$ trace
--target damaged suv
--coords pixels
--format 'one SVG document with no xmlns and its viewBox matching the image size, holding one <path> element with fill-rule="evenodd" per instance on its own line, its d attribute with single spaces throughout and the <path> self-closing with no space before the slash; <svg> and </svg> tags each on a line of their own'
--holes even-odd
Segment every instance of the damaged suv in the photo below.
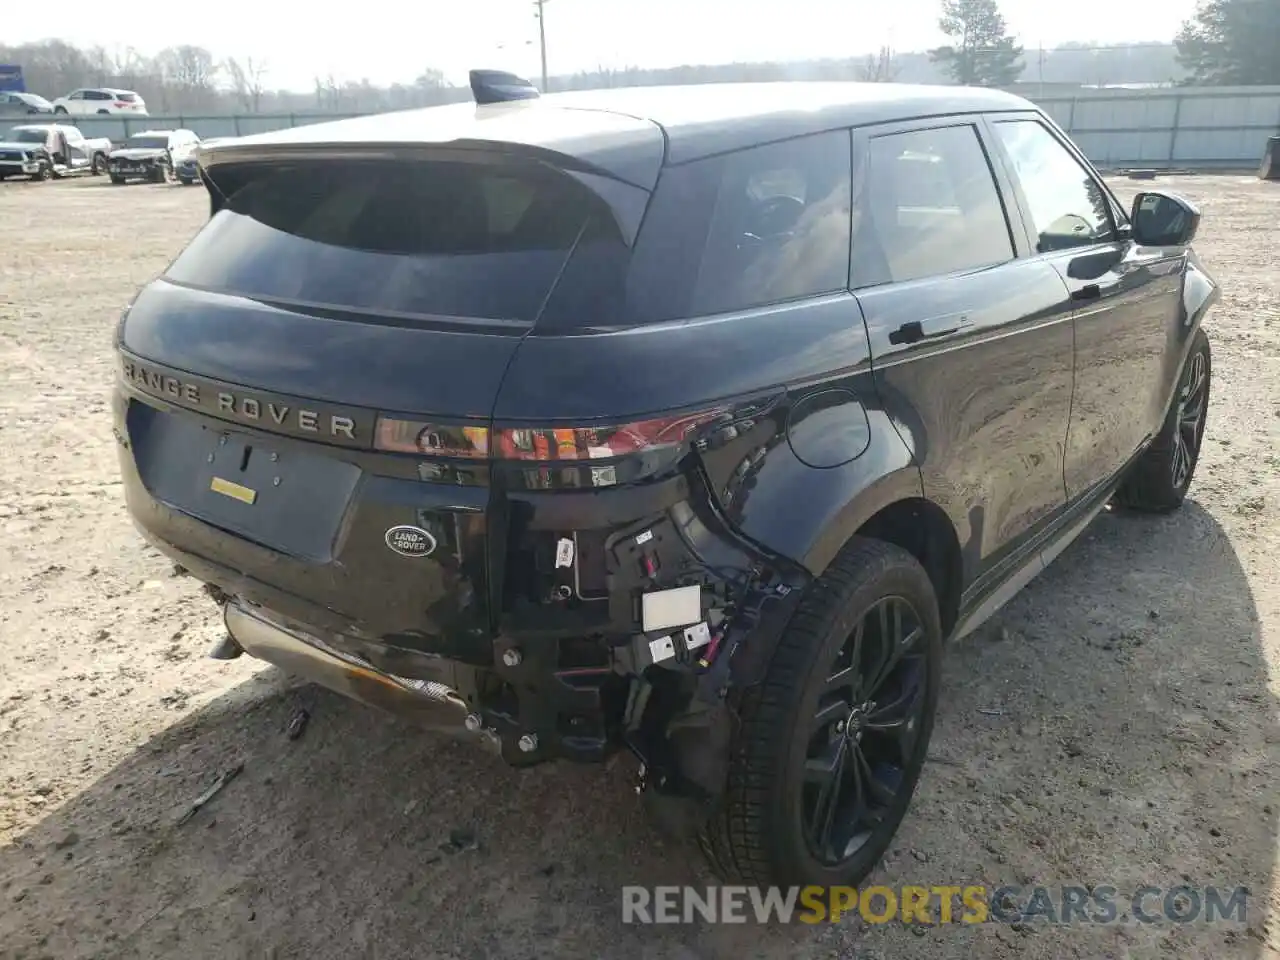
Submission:
<svg viewBox="0 0 1280 960">
<path fill-rule="evenodd" d="M 114 419 L 129 509 L 141 531 L 222 605 L 229 635 L 211 655 L 249 654 L 362 700 L 492 744 L 510 764 L 599 760 L 622 748 L 638 758 L 638 789 L 666 827 L 697 837 L 718 873 L 751 883 L 855 883 L 875 865 L 904 815 L 924 762 L 938 698 L 943 641 L 972 631 L 1049 563 L 1109 501 L 1160 512 L 1181 504 L 1201 450 L 1211 363 L 1201 321 L 1219 291 L 1190 248 L 1200 215 L 1176 195 L 1141 193 L 1127 213 L 1067 137 L 1031 103 L 1005 92 L 883 84 L 735 84 L 539 96 L 515 77 L 476 72 L 476 102 L 308 126 L 218 143 L 199 154 L 212 217 L 163 275 L 142 289 L 119 323 Z"/>
</svg>

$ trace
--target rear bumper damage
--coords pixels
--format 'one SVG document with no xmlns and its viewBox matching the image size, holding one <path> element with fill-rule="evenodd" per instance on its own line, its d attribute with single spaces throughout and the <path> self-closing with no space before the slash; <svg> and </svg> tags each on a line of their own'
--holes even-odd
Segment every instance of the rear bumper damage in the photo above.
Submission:
<svg viewBox="0 0 1280 960">
<path fill-rule="evenodd" d="M 579 493 L 506 490 L 488 518 L 488 579 L 476 582 L 494 601 L 486 631 L 388 633 L 344 611 L 354 598 L 327 589 L 336 579 L 326 573 L 303 577 L 285 555 L 265 563 L 264 548 L 176 509 L 152 494 L 136 467 L 122 404 L 118 420 L 122 473 L 129 510 L 142 535 L 186 572 L 202 581 L 223 610 L 229 634 L 245 652 L 296 675 L 426 726 L 484 740 L 515 766 L 557 759 L 593 763 L 622 748 L 638 757 L 647 801 L 658 804 L 664 822 L 677 831 L 699 822 L 723 791 L 740 696 L 759 680 L 810 576 L 802 568 L 743 539 L 720 517 L 697 469 L 646 486 Z M 697 613 L 674 615 L 679 622 L 646 621 L 646 597 L 691 590 Z M 555 563 L 556 549 L 571 541 L 578 564 L 564 570 Z M 347 511 L 359 514 L 358 493 Z"/>
</svg>

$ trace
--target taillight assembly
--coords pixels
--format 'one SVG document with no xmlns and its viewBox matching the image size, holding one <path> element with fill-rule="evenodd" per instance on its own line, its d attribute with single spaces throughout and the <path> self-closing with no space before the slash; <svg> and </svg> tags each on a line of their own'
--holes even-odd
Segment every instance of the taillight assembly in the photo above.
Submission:
<svg viewBox="0 0 1280 960">
<path fill-rule="evenodd" d="M 502 427 L 492 431 L 484 427 L 448 425 L 383 417 L 378 420 L 375 445 L 378 450 L 461 458 L 565 464 L 650 453 L 678 447 L 701 427 L 719 419 L 727 412 L 722 407 L 710 410 L 631 422 L 616 426 L 548 428 L 532 427 Z"/>
</svg>

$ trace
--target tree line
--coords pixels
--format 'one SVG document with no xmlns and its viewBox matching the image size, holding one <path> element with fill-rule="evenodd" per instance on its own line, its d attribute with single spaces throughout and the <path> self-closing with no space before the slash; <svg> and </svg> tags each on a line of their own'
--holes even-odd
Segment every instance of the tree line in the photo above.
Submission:
<svg viewBox="0 0 1280 960">
<path fill-rule="evenodd" d="M 645 85 L 796 79 L 963 83 L 972 85 L 1145 83 L 1280 84 L 1280 0 L 1205 0 L 1170 44 L 1156 42 L 1109 46 L 1073 43 L 1042 50 L 1028 50 L 1009 34 L 996 0 L 942 0 L 939 25 L 950 42 L 931 51 L 900 53 L 886 47 L 868 55 L 793 63 L 766 62 L 684 66 L 664 69 L 602 69 L 549 78 L 553 90 Z M 412 81 L 387 87 L 317 75 L 310 91 L 282 90 L 272 85 L 270 63 L 256 58 L 220 59 L 203 46 L 178 45 L 148 57 L 132 49 L 83 48 L 57 39 L 18 45 L 0 45 L 0 62 L 22 65 L 28 89 L 53 99 L 82 86 L 124 87 L 141 93 L 152 114 L 358 112 L 411 108 L 467 99 L 469 91 L 449 84 L 439 69 L 422 69 Z"/>
<path fill-rule="evenodd" d="M 1280 0 L 1201 0 L 1194 16 L 1182 25 L 1174 40 L 1173 53 L 1183 83 L 1205 85 L 1280 85 Z M 939 26 L 951 42 L 930 52 L 930 56 L 956 83 L 1004 87 L 1026 78 L 1026 51 L 1008 31 L 996 0 L 943 0 Z"/>
</svg>

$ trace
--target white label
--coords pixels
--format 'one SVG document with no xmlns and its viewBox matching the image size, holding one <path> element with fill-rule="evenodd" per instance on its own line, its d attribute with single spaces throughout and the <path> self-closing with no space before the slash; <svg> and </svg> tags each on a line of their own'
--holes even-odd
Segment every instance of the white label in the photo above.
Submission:
<svg viewBox="0 0 1280 960">
<path fill-rule="evenodd" d="M 700 648 L 707 645 L 710 640 L 710 631 L 708 626 L 704 621 L 688 628 L 684 632 L 685 646 L 687 650 L 692 650 Z"/>
<path fill-rule="evenodd" d="M 557 542 L 556 557 L 556 568 L 567 568 L 572 566 L 574 554 L 574 543 L 572 539 L 562 538 Z"/>
<path fill-rule="evenodd" d="M 651 657 L 654 662 L 659 662 L 674 657 L 675 653 L 674 643 L 671 636 L 667 635 L 650 641 L 649 646 Z"/>
<path fill-rule="evenodd" d="M 642 624 L 645 632 L 651 632 L 694 624 L 701 620 L 700 586 L 696 585 L 642 594 L 641 600 L 642 610 Z"/>
<path fill-rule="evenodd" d="M 642 545 L 652 540 L 653 538 L 653 534 L 651 530 L 646 530 L 635 538 L 635 543 L 638 545 Z"/>
</svg>

